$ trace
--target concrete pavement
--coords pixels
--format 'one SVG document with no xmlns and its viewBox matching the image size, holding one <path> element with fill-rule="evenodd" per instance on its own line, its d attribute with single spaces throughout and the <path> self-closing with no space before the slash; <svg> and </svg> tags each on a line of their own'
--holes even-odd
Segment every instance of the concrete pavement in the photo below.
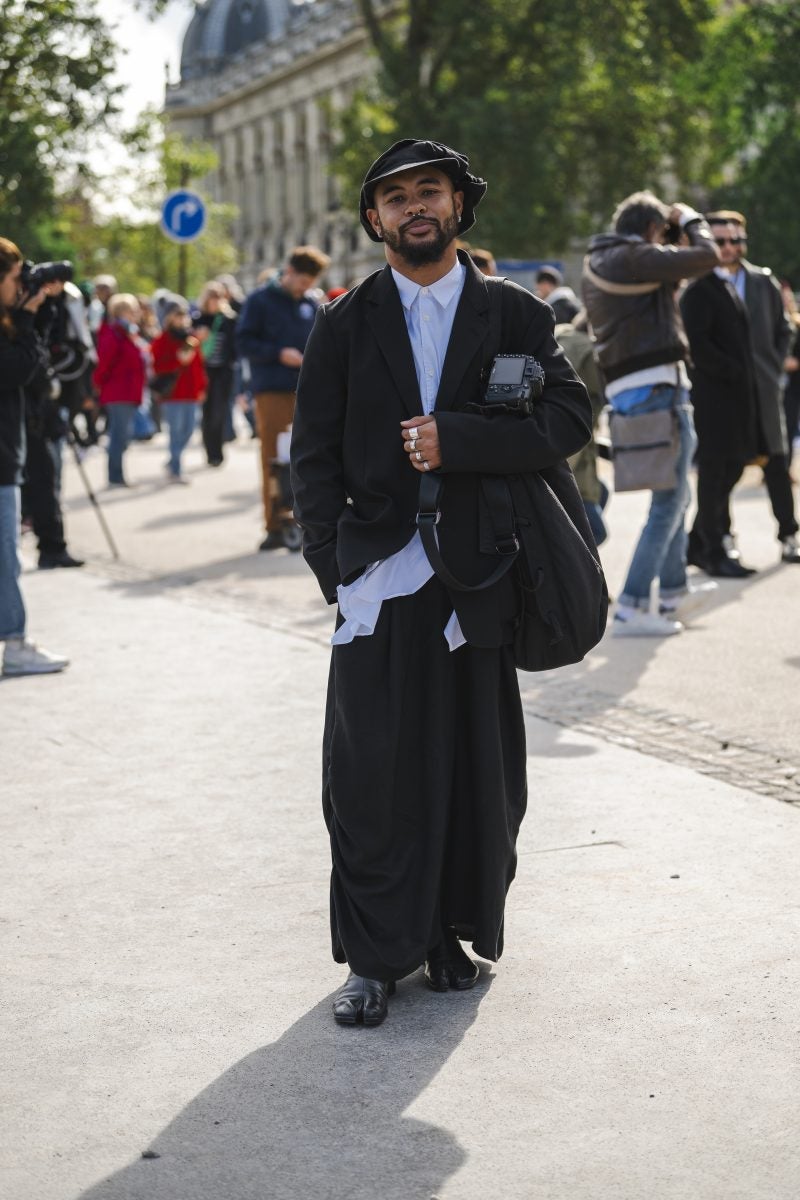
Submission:
<svg viewBox="0 0 800 1200">
<path fill-rule="evenodd" d="M 642 1200 L 794 1200 L 800 1188 L 797 967 L 799 812 L 790 804 L 611 741 L 595 705 L 596 734 L 529 716 L 531 801 L 507 912 L 506 953 L 471 994 L 435 996 L 415 976 L 400 985 L 386 1024 L 376 1031 L 338 1029 L 327 1008 L 343 971 L 330 960 L 327 923 L 327 848 L 319 808 L 319 754 L 330 620 L 296 556 L 256 556 L 255 454 L 243 441 L 226 473 L 195 471 L 192 489 L 161 488 L 158 444 L 131 450 L 131 473 L 143 486 L 107 506 L 128 562 L 111 569 L 69 472 L 71 544 L 94 555 L 85 571 L 25 574 L 32 633 L 74 659 L 64 676 L 5 681 L 0 685 L 4 974 L 5 1116 L 0 1194 L 6 1200 L 343 1200 L 357 1194 L 393 1200 Z M 745 595 L 739 591 L 693 631 L 656 648 L 605 642 L 583 671 L 604 673 L 598 694 L 652 713 L 659 694 L 664 719 L 752 728 L 745 711 L 713 708 L 713 694 L 758 660 L 764 684 L 752 711 L 765 750 L 777 750 L 796 735 L 796 697 L 794 576 L 776 570 Z M 775 559 L 754 500 L 737 505 L 737 524 L 763 562 Z M 714 644 L 717 629 L 746 628 L 738 668 Z M 527 678 L 528 712 L 540 710 L 554 684 Z M 613 544 L 638 514 L 620 500 Z M 771 628 L 754 638 L 760 587 Z M 705 702 L 693 677 L 705 669 Z"/>
</svg>

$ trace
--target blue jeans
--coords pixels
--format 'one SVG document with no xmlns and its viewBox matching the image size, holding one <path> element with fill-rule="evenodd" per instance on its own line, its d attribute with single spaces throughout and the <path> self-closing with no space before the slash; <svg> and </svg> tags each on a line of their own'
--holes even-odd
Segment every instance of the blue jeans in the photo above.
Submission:
<svg viewBox="0 0 800 1200">
<path fill-rule="evenodd" d="M 26 615 L 19 584 L 20 567 L 19 552 L 19 538 L 21 511 L 21 494 L 19 486 L 5 485 L 0 487 L 0 640 L 24 637 L 26 628 Z"/>
<path fill-rule="evenodd" d="M 110 484 L 124 482 L 122 461 L 124 452 L 131 440 L 134 416 L 138 406 L 132 403 L 112 403 L 105 406 L 108 437 L 108 479 Z"/>
<path fill-rule="evenodd" d="M 669 385 L 657 385 L 644 402 L 629 411 L 631 415 L 673 408 L 678 418 L 680 443 L 676 472 L 677 482 L 674 489 L 653 492 L 649 513 L 634 553 L 619 603 L 623 605 L 648 610 L 650 605 L 651 585 L 655 579 L 660 579 L 660 596 L 667 598 L 685 593 L 687 587 L 686 566 L 687 536 L 684 521 L 691 497 L 689 471 L 697 445 L 691 404 L 688 393 L 683 389 Z"/>
<path fill-rule="evenodd" d="M 171 475 L 179 477 L 181 473 L 181 456 L 182 452 L 190 440 L 196 426 L 197 407 L 194 401 L 164 401 L 162 405 L 162 412 L 168 424 L 169 430 L 169 448 L 170 452 L 169 469 Z"/>
</svg>

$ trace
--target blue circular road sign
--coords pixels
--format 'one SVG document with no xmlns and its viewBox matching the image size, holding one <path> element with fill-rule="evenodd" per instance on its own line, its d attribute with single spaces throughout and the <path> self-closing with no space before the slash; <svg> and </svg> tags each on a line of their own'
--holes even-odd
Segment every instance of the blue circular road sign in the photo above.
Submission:
<svg viewBox="0 0 800 1200">
<path fill-rule="evenodd" d="M 162 231 L 167 237 L 176 242 L 185 243 L 195 240 L 203 231 L 206 221 L 206 210 L 204 202 L 197 193 L 184 189 L 178 189 L 169 193 L 162 206 L 160 223 Z"/>
</svg>

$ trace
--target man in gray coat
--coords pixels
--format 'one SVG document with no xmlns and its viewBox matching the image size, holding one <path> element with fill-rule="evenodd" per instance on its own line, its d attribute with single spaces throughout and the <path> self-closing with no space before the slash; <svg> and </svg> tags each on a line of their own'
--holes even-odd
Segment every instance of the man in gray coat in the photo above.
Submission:
<svg viewBox="0 0 800 1200">
<path fill-rule="evenodd" d="M 727 268 L 731 283 L 744 303 L 749 323 L 751 348 L 757 393 L 757 403 L 762 453 L 766 458 L 763 477 L 777 523 L 782 562 L 800 563 L 800 545 L 797 540 L 798 526 L 788 465 L 788 444 L 782 395 L 783 364 L 791 341 L 792 329 L 784 308 L 780 287 L 769 268 L 755 266 L 746 259 L 747 241 L 746 220 L 742 213 L 726 210 L 709 214 L 708 220 L 712 230 L 719 224 L 732 224 L 738 233 L 736 261 Z"/>
</svg>

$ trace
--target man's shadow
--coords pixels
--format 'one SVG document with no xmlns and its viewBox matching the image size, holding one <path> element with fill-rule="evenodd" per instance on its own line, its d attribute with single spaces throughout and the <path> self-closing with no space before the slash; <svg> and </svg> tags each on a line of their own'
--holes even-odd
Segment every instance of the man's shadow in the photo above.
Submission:
<svg viewBox="0 0 800 1200">
<path fill-rule="evenodd" d="M 429 1200 L 467 1159 L 465 1151 L 448 1130 L 403 1114 L 440 1071 L 473 1022 L 492 979 L 484 965 L 477 987 L 468 993 L 433 994 L 424 987 L 419 973 L 399 984 L 386 1023 L 378 1029 L 336 1027 L 330 1012 L 332 995 L 315 1006 L 274 1043 L 251 1053 L 207 1087 L 148 1146 L 135 1149 L 158 1157 L 141 1158 L 82 1193 L 80 1200 L 317 1200 L 350 1200 L 352 1196 L 379 1197 L 383 1200 Z"/>
</svg>

